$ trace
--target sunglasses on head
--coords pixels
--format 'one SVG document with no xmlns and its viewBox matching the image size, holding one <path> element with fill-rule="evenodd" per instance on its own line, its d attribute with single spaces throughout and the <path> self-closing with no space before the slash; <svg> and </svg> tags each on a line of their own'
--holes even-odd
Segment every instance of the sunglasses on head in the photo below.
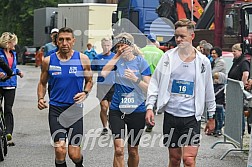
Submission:
<svg viewBox="0 0 252 167">
<path fill-rule="evenodd" d="M 122 37 L 122 38 L 118 40 L 117 44 L 125 44 L 129 46 L 133 45 L 132 44 L 132 42 L 124 37 Z"/>
</svg>

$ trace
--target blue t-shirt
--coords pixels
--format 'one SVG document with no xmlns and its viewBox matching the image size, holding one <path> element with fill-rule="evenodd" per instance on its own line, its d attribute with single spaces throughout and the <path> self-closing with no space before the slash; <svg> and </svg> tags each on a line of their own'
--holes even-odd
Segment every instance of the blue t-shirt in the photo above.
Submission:
<svg viewBox="0 0 252 167">
<path fill-rule="evenodd" d="M 114 57 L 115 53 L 111 52 L 110 55 L 107 55 L 99 54 L 94 58 L 92 62 L 91 69 L 94 71 L 98 71 L 97 85 L 98 84 L 109 85 L 113 85 L 115 80 L 115 75 L 114 71 L 112 71 L 108 74 L 106 78 L 105 78 L 101 76 L 101 72 L 103 68 L 108 62 L 109 61 Z"/>
<path fill-rule="evenodd" d="M 45 57 L 49 56 L 48 52 L 50 52 L 50 51 L 55 49 L 58 47 L 51 42 L 49 43 L 47 43 L 44 48 L 44 57 Z"/>
<path fill-rule="evenodd" d="M 58 47 L 55 48 L 57 49 L 50 50 L 49 53 L 48 51 L 46 56 L 50 56 L 52 54 L 57 52 L 58 51 Z"/>
<path fill-rule="evenodd" d="M 51 91 L 50 92 L 50 100 L 49 104 L 56 106 L 69 106 L 75 103 L 74 99 L 73 99 L 76 94 L 81 92 L 83 91 L 84 77 L 84 71 L 80 58 L 80 53 L 75 51 L 71 59 L 65 62 L 60 61 L 55 53 L 51 56 L 50 57 L 49 70 L 48 70 L 50 82 Z"/>
<path fill-rule="evenodd" d="M 91 62 L 93 60 L 97 54 L 95 50 L 93 48 L 90 50 L 86 50 L 85 49 L 84 54 L 88 56 Z"/>
<path fill-rule="evenodd" d="M 120 58 L 117 62 L 115 66 L 115 93 L 114 93 L 110 107 L 111 110 L 119 110 L 124 113 L 140 112 L 144 112 L 146 111 L 145 104 L 145 95 L 143 91 L 139 86 L 138 84 L 124 77 L 124 73 L 125 69 L 129 69 L 134 71 L 135 75 L 140 79 L 142 80 L 143 76 L 151 76 L 151 71 L 147 62 L 140 56 L 136 56 L 134 60 L 128 61 L 122 58 Z"/>
</svg>

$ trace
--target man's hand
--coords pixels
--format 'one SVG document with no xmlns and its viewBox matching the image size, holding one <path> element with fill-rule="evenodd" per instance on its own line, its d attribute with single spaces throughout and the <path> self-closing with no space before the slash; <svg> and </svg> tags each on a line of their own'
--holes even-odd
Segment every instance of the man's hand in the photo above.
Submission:
<svg viewBox="0 0 252 167">
<path fill-rule="evenodd" d="M 210 134 L 214 132 L 215 128 L 215 119 L 212 118 L 208 120 L 204 131 L 206 134 Z"/>
<path fill-rule="evenodd" d="M 39 99 L 38 102 L 38 108 L 41 110 L 49 107 L 46 105 L 46 101 L 43 99 Z"/>
<path fill-rule="evenodd" d="M 252 83 L 252 79 L 249 79 L 245 85 L 244 86 L 246 90 L 251 90 Z"/>
<path fill-rule="evenodd" d="M 145 119 L 147 124 L 154 126 L 155 125 L 154 116 L 153 110 L 149 109 L 146 111 L 146 115 Z"/>
<path fill-rule="evenodd" d="M 87 96 L 85 92 L 80 92 L 82 93 L 77 93 L 74 97 L 74 101 L 77 103 L 81 103 L 85 100 Z"/>
</svg>

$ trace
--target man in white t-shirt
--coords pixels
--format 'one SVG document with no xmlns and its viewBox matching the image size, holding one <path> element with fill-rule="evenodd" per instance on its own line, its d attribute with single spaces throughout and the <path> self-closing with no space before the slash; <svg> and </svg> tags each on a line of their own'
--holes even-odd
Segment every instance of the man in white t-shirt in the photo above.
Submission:
<svg viewBox="0 0 252 167">
<path fill-rule="evenodd" d="M 153 105 L 157 102 L 157 110 L 164 111 L 164 117 L 163 128 L 164 138 L 163 142 L 166 147 L 168 147 L 169 157 L 169 166 L 176 167 L 180 167 L 181 159 L 183 159 L 184 166 L 196 167 L 196 158 L 198 151 L 200 140 L 200 121 L 204 110 L 205 104 L 209 114 L 209 118 L 205 130 L 208 133 L 214 131 L 215 125 L 214 115 L 216 106 L 215 99 L 210 62 L 207 57 L 203 55 L 192 46 L 192 41 L 195 37 L 194 30 L 194 23 L 187 19 L 182 19 L 175 23 L 175 40 L 177 44 L 177 47 L 166 52 L 159 62 L 149 84 L 146 103 L 147 108 L 146 117 L 146 122 L 152 125 L 156 124 L 154 123 Z"/>
</svg>

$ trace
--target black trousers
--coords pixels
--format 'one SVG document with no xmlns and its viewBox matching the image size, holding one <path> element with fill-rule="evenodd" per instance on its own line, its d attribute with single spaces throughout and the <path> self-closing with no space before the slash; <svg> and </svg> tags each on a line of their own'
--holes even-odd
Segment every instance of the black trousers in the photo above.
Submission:
<svg viewBox="0 0 252 167">
<path fill-rule="evenodd" d="M 1 110 L 2 108 L 2 102 L 4 99 L 4 110 L 3 110 L 5 122 L 6 130 L 6 134 L 11 134 L 13 133 L 14 123 L 14 118 L 12 109 L 14 102 L 16 89 L 4 89 L 0 88 L 1 102 Z"/>
</svg>

